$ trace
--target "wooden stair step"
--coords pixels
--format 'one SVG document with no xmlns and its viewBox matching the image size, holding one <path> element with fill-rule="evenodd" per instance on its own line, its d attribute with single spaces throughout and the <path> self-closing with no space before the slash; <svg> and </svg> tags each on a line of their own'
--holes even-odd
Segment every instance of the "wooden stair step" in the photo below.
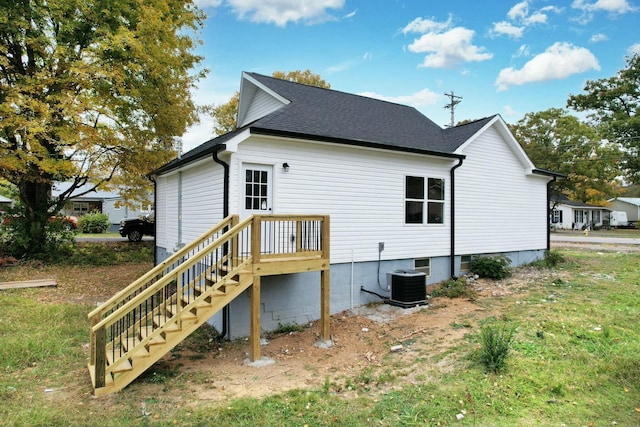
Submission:
<svg viewBox="0 0 640 427">
<path fill-rule="evenodd" d="M 162 327 L 167 321 L 171 320 L 171 316 L 165 316 L 161 314 L 158 314 L 154 316 L 153 321 L 155 326 L 158 327 Z M 176 323 L 175 322 L 164 328 L 165 332 L 178 332 L 181 330 L 180 326 Z"/>
<path fill-rule="evenodd" d="M 133 360 L 141 358 L 148 357 L 149 355 L 149 350 L 144 346 L 139 346 L 139 348 L 135 348 L 136 345 L 140 343 L 140 340 L 133 338 L 129 338 L 123 343 L 125 349 L 129 352 L 134 349 L 130 354 L 131 359 Z"/>
<path fill-rule="evenodd" d="M 157 335 L 149 341 L 149 346 L 156 345 L 161 345 L 166 343 L 166 341 L 161 335 Z M 150 328 L 145 328 L 140 331 L 141 339 L 144 339 L 152 333 L 154 331 Z"/>
<path fill-rule="evenodd" d="M 181 310 L 180 314 L 183 320 L 192 320 L 197 318 L 196 314 L 195 314 L 189 310 Z M 178 308 L 177 304 L 173 304 L 168 306 L 168 310 L 170 314 L 171 312 L 171 317 L 176 316 L 178 313 Z"/>
<path fill-rule="evenodd" d="M 119 364 L 120 365 L 111 372 L 115 373 L 126 372 L 133 369 L 130 361 L 127 359 Z M 114 362 L 120 359 L 119 352 L 115 355 L 110 351 L 106 353 L 107 359 L 107 366 L 113 365 Z"/>
</svg>

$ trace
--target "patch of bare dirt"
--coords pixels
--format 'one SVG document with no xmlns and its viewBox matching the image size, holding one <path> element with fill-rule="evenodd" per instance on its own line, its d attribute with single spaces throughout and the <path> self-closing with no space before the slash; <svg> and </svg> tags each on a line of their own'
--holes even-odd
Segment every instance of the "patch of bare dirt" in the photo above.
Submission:
<svg viewBox="0 0 640 427">
<path fill-rule="evenodd" d="M 394 387 L 416 381 L 435 368 L 441 374 L 454 368 L 460 355 L 448 352 L 477 327 L 479 321 L 491 315 L 499 315 L 499 298 L 509 295 L 526 293 L 535 283 L 554 280 L 553 272 L 532 268 L 521 268 L 511 277 L 501 281 L 478 280 L 471 285 L 479 292 L 477 300 L 438 298 L 431 299 L 428 305 L 406 309 L 382 303 L 359 307 L 331 316 L 332 348 L 321 348 L 316 345 L 320 339 L 320 327 L 318 321 L 307 325 L 302 331 L 270 336 L 261 347 L 264 362 L 255 366 L 248 361 L 249 341 L 243 340 L 220 344 L 218 350 L 204 355 L 183 349 L 168 356 L 163 362 L 170 371 L 172 366 L 186 382 L 193 402 L 205 400 L 222 402 L 241 397 L 260 397 L 289 390 L 327 387 L 345 393 L 350 393 L 348 385 L 368 381 L 374 384 L 385 374 L 404 378 L 400 381 L 391 381 L 385 386 Z M 402 350 L 394 351 L 395 346 L 402 346 Z"/>
</svg>

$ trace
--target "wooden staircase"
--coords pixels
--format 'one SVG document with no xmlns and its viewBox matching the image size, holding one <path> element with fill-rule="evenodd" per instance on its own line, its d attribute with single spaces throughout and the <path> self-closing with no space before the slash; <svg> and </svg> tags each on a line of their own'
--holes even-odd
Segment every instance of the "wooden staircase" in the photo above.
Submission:
<svg viewBox="0 0 640 427">
<path fill-rule="evenodd" d="M 252 353 L 253 358 L 259 353 L 259 293 L 261 276 L 306 271 L 321 270 L 322 300 L 322 334 L 324 339 L 329 340 L 329 305 L 329 218 L 325 216 L 253 216 L 241 222 L 233 214 L 161 263 L 90 313 L 91 330 L 89 370 L 96 397 L 120 390 L 129 384 L 204 323 L 248 288 L 252 288 Z"/>
</svg>

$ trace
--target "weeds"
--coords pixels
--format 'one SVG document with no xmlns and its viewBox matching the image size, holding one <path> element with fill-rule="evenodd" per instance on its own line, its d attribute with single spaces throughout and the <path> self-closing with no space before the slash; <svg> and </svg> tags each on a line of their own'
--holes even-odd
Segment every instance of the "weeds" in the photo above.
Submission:
<svg viewBox="0 0 640 427">
<path fill-rule="evenodd" d="M 477 298 L 477 292 L 473 287 L 468 284 L 464 278 L 460 278 L 456 280 L 451 279 L 443 282 L 442 283 L 439 288 L 435 289 L 431 292 L 431 297 L 438 297 L 443 296 L 451 299 L 456 298 L 467 298 L 473 301 Z"/>
<path fill-rule="evenodd" d="M 509 354 L 511 342 L 515 331 L 515 326 L 509 326 L 503 322 L 500 326 L 494 325 L 486 325 L 482 327 L 480 337 L 481 339 L 480 360 L 484 365 L 487 370 L 494 373 L 498 373 L 504 370 L 506 365 L 506 360 Z"/>
<path fill-rule="evenodd" d="M 301 332 L 304 330 L 304 326 L 294 323 L 289 323 L 285 324 L 279 323 L 277 329 L 273 331 L 274 336 L 275 335 L 282 334 L 288 334 L 292 333 Z"/>
</svg>

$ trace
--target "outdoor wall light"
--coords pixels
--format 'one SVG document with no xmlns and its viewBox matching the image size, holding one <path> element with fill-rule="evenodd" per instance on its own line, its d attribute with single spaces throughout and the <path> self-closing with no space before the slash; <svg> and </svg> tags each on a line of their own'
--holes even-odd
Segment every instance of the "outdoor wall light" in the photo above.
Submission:
<svg viewBox="0 0 640 427">
<path fill-rule="evenodd" d="M 284 171 L 284 172 L 288 172 L 290 168 L 290 166 L 286 161 L 285 164 L 284 162 L 282 166 Z"/>
</svg>

